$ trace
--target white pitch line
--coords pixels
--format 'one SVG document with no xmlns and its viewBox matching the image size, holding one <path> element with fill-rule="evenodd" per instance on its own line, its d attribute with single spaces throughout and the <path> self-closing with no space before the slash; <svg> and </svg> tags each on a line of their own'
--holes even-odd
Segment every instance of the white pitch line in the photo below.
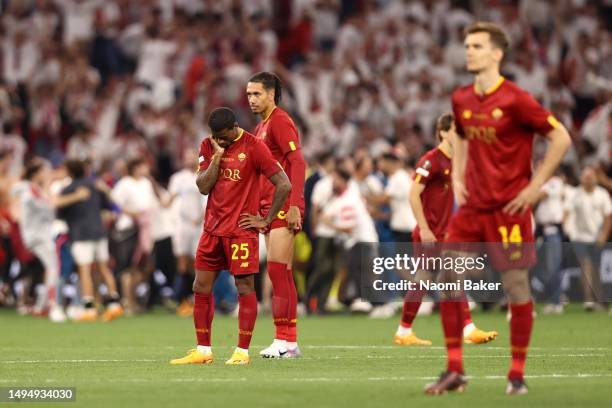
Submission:
<svg viewBox="0 0 612 408">
<path fill-rule="evenodd" d="M 438 377 L 432 376 L 391 376 L 387 377 L 351 377 L 347 378 L 335 377 L 307 377 L 285 378 L 267 378 L 249 379 L 245 377 L 235 378 L 221 378 L 207 377 L 162 379 L 140 378 L 118 379 L 114 378 L 104 379 L 88 379 L 83 381 L 77 380 L 75 384 L 92 383 L 165 383 L 169 382 L 178 383 L 229 383 L 233 382 L 272 383 L 286 382 L 297 383 L 351 383 L 363 381 L 373 382 L 396 381 L 429 381 L 438 379 Z M 581 373 L 573 374 L 554 374 L 525 375 L 525 379 L 580 379 L 603 378 L 612 378 L 612 374 Z M 466 376 L 470 380 L 505 380 L 507 376 L 499 375 L 487 375 L 483 376 Z M 60 379 L 45 379 L 46 383 L 66 382 L 65 378 Z M 0 383 L 15 383 L 15 380 L 0 380 Z"/>
<path fill-rule="evenodd" d="M 308 345 L 302 346 L 301 344 L 300 348 L 305 349 L 379 349 L 383 350 L 390 349 L 396 349 L 398 350 L 407 349 L 402 346 L 394 345 L 396 346 L 386 345 Z M 579 351 L 607 351 L 612 349 L 607 347 L 534 347 L 530 346 L 528 350 L 556 350 Z M 509 347 L 499 346 L 466 345 L 465 347 L 490 350 L 509 350 Z M 418 346 L 411 349 L 426 350 L 445 350 L 445 346 Z"/>
<path fill-rule="evenodd" d="M 13 364 L 30 363 L 34 364 L 43 363 L 92 363 L 127 362 L 157 362 L 160 360 L 148 359 L 54 359 L 52 360 L 0 360 L 0 363 L 7 364 Z"/>
<path fill-rule="evenodd" d="M 300 349 L 311 349 L 315 350 L 319 349 L 324 350 L 328 349 L 332 350 L 337 349 L 358 350 L 362 349 L 397 350 L 405 350 L 412 349 L 421 351 L 430 350 L 445 350 L 445 346 L 431 346 L 407 347 L 395 345 L 300 345 Z M 159 350 L 163 349 L 168 350 L 185 350 L 189 348 L 185 346 L 101 346 L 95 348 L 99 350 L 111 350 L 115 351 L 122 350 Z M 546 347 L 530 346 L 528 350 L 548 350 L 579 351 L 612 351 L 611 347 Z M 509 346 L 466 345 L 465 349 L 472 348 L 480 350 L 509 350 Z M 34 346 L 32 347 L 2 347 L 2 351 L 19 351 L 48 350 L 48 347 L 40 347 Z M 53 347 L 53 350 L 73 350 L 75 347 Z M 218 345 L 215 349 L 232 349 L 236 346 L 228 346 Z M 267 347 L 269 345 L 252 345 L 251 349 L 258 349 Z"/>
<path fill-rule="evenodd" d="M 604 354 L 528 354 L 528 358 L 545 358 L 549 357 L 558 358 L 564 358 L 568 357 L 572 358 L 595 357 L 606 357 L 610 355 Z M 508 355 L 464 355 L 463 358 L 471 358 L 475 359 L 482 358 L 508 358 L 512 356 Z M 421 355 L 417 356 L 407 356 L 408 359 L 425 359 L 446 358 L 446 355 Z M 398 356 L 380 356 L 368 355 L 367 358 L 370 359 L 398 359 Z"/>
<path fill-rule="evenodd" d="M 123 363 L 152 362 L 165 363 L 167 360 L 143 359 L 55 359 L 51 360 L 0 360 L 0 364 L 29 364 L 52 363 Z M 573 358 L 596 357 L 607 357 L 607 354 L 529 354 L 529 358 Z M 364 356 L 336 356 L 314 357 L 306 356 L 299 359 L 302 360 L 328 360 L 351 359 L 362 359 Z M 443 354 L 439 355 L 406 355 L 399 358 L 404 358 L 408 360 L 419 359 L 443 359 L 447 356 Z M 511 357 L 508 355 L 503 355 L 464 355 L 464 358 L 475 359 L 505 359 Z M 387 356 L 367 355 L 366 358 L 371 359 L 398 359 L 397 356 Z"/>
</svg>

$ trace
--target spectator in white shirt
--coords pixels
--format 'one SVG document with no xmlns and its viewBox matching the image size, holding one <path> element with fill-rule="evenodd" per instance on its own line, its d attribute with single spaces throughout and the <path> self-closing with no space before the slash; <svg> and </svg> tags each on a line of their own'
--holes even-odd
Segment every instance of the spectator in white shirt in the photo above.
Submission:
<svg viewBox="0 0 612 408">
<path fill-rule="evenodd" d="M 191 293 L 191 287 L 193 280 L 193 263 L 202 226 L 204 213 L 207 202 L 207 196 L 201 194 L 196 184 L 196 170 L 198 163 L 198 157 L 194 149 L 185 149 L 183 160 L 185 167 L 170 178 L 168 189 L 172 197 L 174 214 L 175 219 L 173 241 L 174 254 L 177 258 L 177 274 L 175 280 L 174 288 L 176 299 L 181 305 L 177 311 L 179 315 L 188 314 L 192 309 L 186 300 Z"/>
<path fill-rule="evenodd" d="M 316 239 L 314 251 L 314 271 L 312 276 L 309 280 L 307 295 L 308 300 L 317 298 L 317 310 L 332 309 L 340 306 L 333 300 L 327 305 L 328 296 L 336 273 L 344 264 L 342 246 L 342 241 L 338 237 L 337 232 L 326 223 L 321 220 L 334 201 L 333 179 L 331 174 L 327 174 L 315 184 L 311 198 L 312 208 L 312 223 Z M 358 190 L 356 185 L 351 183 L 349 187 Z"/>
<path fill-rule="evenodd" d="M 538 278 L 544 286 L 545 294 L 549 303 L 542 311 L 546 314 L 559 314 L 563 312 L 563 306 L 561 302 L 561 272 L 563 232 L 564 200 L 565 184 L 562 178 L 555 175 L 542 187 L 537 208 L 535 212 L 536 230 L 536 235 L 541 236 L 544 244 L 544 250 L 545 268 L 537 270 Z"/>
<path fill-rule="evenodd" d="M 141 159 L 132 159 L 127 165 L 128 175 L 122 178 L 114 187 L 111 194 L 111 198 L 119 207 L 121 212 L 115 226 L 115 255 L 117 262 L 117 272 L 121 274 L 122 289 L 127 309 L 132 312 L 136 309 L 135 296 L 135 289 L 138 282 L 144 279 L 144 272 L 150 268 L 153 245 L 152 224 L 152 216 L 158 200 L 152 183 L 149 178 L 149 169 L 146 163 Z"/>
<path fill-rule="evenodd" d="M 365 259 L 373 259 L 377 247 L 378 237 L 373 220 L 368 211 L 358 188 L 350 182 L 351 174 L 339 167 L 332 175 L 333 197 L 330 203 L 324 208 L 321 218 L 321 222 L 336 232 L 342 241 L 347 254 L 346 261 L 348 272 L 346 281 L 344 285 L 344 301 L 350 303 L 364 303 L 361 299 L 361 266 L 371 264 Z"/>
<path fill-rule="evenodd" d="M 401 160 L 393 153 L 386 153 L 382 157 L 379 165 L 380 169 L 388 179 L 388 183 L 382 195 L 378 197 L 373 197 L 369 200 L 377 204 L 389 204 L 391 209 L 391 217 L 390 224 L 396 242 L 412 242 L 412 232 L 416 225 L 416 221 L 409 202 L 409 192 L 413 181 L 407 171 L 403 168 Z"/>
<path fill-rule="evenodd" d="M 582 271 L 582 283 L 584 295 L 584 308 L 588 311 L 603 309 L 599 303 L 602 299 L 601 286 L 599 280 L 599 276 L 595 267 L 598 263 L 600 248 L 604 246 L 608 239 L 612 220 L 612 201 L 608 192 L 603 188 L 597 185 L 596 171 L 591 167 L 585 167 L 581 176 L 581 184 L 574 195 L 573 199 L 568 203 L 568 211 L 573 213 L 575 225 L 573 235 L 574 246 Z"/>
</svg>

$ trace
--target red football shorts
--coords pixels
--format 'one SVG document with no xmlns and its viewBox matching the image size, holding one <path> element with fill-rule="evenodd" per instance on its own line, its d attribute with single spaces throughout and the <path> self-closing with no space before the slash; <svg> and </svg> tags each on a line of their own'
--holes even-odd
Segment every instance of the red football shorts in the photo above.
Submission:
<svg viewBox="0 0 612 408">
<path fill-rule="evenodd" d="M 232 275 L 245 275 L 259 272 L 259 240 L 256 238 L 230 238 L 215 236 L 204 232 L 201 236 L 199 241 L 194 263 L 195 269 L 202 271 L 214 271 L 229 270 Z"/>
<path fill-rule="evenodd" d="M 536 264 L 536 256 L 532 216 L 531 211 L 527 211 L 521 214 L 510 215 L 499 210 L 489 211 L 481 211 L 463 206 L 452 216 L 448 230 L 446 242 L 451 243 L 486 243 L 483 247 L 488 253 L 494 268 L 498 270 L 521 269 L 527 269 Z"/>
<path fill-rule="evenodd" d="M 286 205 L 283 209 L 279 211 L 273 221 L 269 225 L 260 232 L 264 234 L 269 234 L 272 229 L 281 228 L 288 228 L 288 224 L 286 220 L 287 213 L 289 209 L 289 205 Z M 261 215 L 265 218 L 268 214 L 269 208 L 262 208 L 260 211 Z M 304 217 L 304 210 L 300 208 L 300 214 L 303 223 Z M 294 234 L 296 234 L 301 230 L 293 230 Z"/>
</svg>

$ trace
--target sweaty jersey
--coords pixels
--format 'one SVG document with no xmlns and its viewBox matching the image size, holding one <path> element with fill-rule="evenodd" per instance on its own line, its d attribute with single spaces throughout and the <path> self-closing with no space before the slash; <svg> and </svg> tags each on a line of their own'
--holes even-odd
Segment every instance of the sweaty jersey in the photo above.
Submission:
<svg viewBox="0 0 612 408">
<path fill-rule="evenodd" d="M 414 181 L 426 186 L 421 194 L 421 199 L 425 217 L 428 225 L 431 230 L 438 239 L 444 236 L 452 214 L 454 201 L 451 177 L 452 162 L 450 157 L 437 147 L 430 150 L 421 157 L 418 162 L 414 177 Z M 419 232 L 418 225 L 414 231 Z"/>
<path fill-rule="evenodd" d="M 256 238 L 258 234 L 257 230 L 240 228 L 237 223 L 241 217 L 241 213 L 257 214 L 259 209 L 260 187 L 260 178 L 263 176 L 267 178 L 283 170 L 281 166 L 272 156 L 269 150 L 264 143 L 248 132 L 240 130 L 241 134 L 225 151 L 221 159 L 217 181 L 209 193 L 205 216 L 204 231 L 212 235 L 231 238 L 240 237 Z M 204 171 L 210 166 L 214 150 L 208 137 L 201 144 L 199 155 L 199 172 Z"/>
<path fill-rule="evenodd" d="M 482 95 L 478 95 L 474 85 L 459 88 L 453 93 L 452 103 L 458 135 L 468 140 L 468 154 L 465 175 L 466 186 L 468 193 L 467 206 L 480 210 L 493 210 L 501 208 L 517 196 L 520 191 L 529 183 L 532 172 L 532 145 L 535 132 L 544 135 L 561 124 L 529 94 L 512 82 L 501 77 L 498 83 Z"/>
<path fill-rule="evenodd" d="M 267 118 L 258 124 L 254 132 L 258 138 L 263 140 L 270 150 L 273 156 L 282 166 L 289 178 L 293 188 L 296 184 L 291 179 L 291 165 L 287 159 L 287 154 L 291 152 L 301 150 L 297 128 L 288 113 L 276 106 Z M 273 185 L 266 179 L 262 179 L 262 190 L 261 207 L 263 212 L 267 212 L 272 202 L 274 190 Z M 304 212 L 304 192 L 303 189 L 299 192 L 299 202 L 295 204 Z M 289 206 L 290 196 L 282 209 L 287 210 Z"/>
</svg>

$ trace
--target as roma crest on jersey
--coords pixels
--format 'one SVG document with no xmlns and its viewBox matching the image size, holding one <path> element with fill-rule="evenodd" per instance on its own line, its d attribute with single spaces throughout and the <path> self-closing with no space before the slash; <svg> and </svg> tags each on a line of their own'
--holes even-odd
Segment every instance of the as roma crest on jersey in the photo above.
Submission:
<svg viewBox="0 0 612 408">
<path fill-rule="evenodd" d="M 240 153 L 238 156 L 239 161 L 244 161 L 246 158 L 247 157 L 245 153 Z"/>
<path fill-rule="evenodd" d="M 470 110 L 464 110 L 462 115 L 463 115 L 464 120 L 465 119 L 470 119 L 472 116 L 472 111 Z"/>
<path fill-rule="evenodd" d="M 496 108 L 492 111 L 491 115 L 494 119 L 499 120 L 503 116 L 503 112 L 500 108 Z"/>
</svg>

